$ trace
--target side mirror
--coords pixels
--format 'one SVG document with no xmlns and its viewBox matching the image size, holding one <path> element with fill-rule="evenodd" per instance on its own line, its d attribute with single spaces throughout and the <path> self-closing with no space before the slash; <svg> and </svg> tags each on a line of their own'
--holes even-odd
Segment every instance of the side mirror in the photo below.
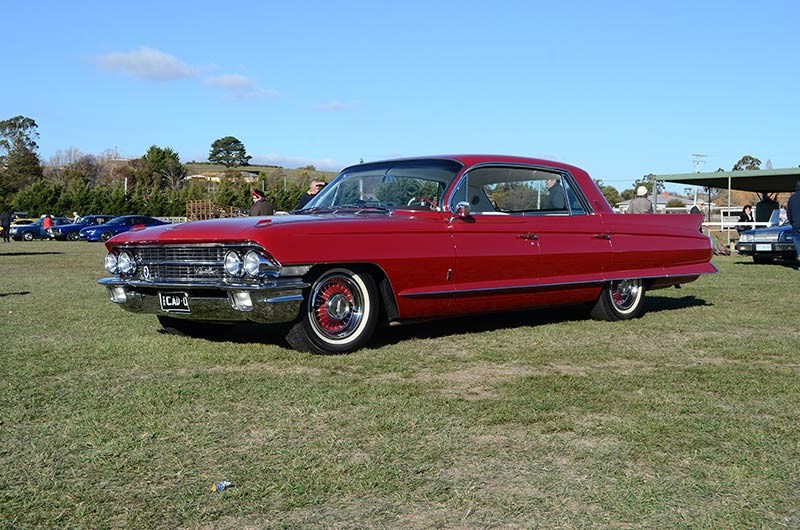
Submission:
<svg viewBox="0 0 800 530">
<path fill-rule="evenodd" d="M 471 204 L 467 201 L 459 201 L 456 206 L 455 217 L 460 219 L 464 219 L 470 217 L 471 213 Z"/>
</svg>

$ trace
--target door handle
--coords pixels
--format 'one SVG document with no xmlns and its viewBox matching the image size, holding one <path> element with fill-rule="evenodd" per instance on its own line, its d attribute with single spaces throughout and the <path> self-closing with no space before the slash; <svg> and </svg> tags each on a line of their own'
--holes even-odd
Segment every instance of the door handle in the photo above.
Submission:
<svg viewBox="0 0 800 530">
<path fill-rule="evenodd" d="M 533 233 L 525 233 L 517 235 L 517 238 L 520 239 L 534 241 L 538 240 L 538 238 L 537 234 Z"/>
<path fill-rule="evenodd" d="M 611 235 L 607 233 L 601 233 L 599 234 L 595 234 L 593 237 L 596 239 L 611 240 Z"/>
</svg>

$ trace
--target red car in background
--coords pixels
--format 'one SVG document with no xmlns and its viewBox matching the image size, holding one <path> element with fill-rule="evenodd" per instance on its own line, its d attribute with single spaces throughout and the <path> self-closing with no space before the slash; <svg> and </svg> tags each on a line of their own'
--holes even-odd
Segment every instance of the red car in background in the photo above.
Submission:
<svg viewBox="0 0 800 530">
<path fill-rule="evenodd" d="M 713 273 L 711 240 L 698 231 L 702 215 L 616 215 L 588 174 L 577 167 L 545 160 L 507 156 L 461 155 L 383 161 L 347 167 L 304 208 L 289 215 L 201 221 L 126 232 L 108 241 L 105 267 L 112 277 L 101 279 L 113 302 L 130 311 L 156 314 L 164 327 L 192 333 L 216 322 L 290 323 L 286 339 L 296 349 L 319 353 L 350 352 L 367 344 L 379 323 L 486 313 L 556 305 L 589 304 L 594 319 L 623 320 L 638 317 L 645 311 L 645 291 L 689 283 L 704 274 Z"/>
</svg>

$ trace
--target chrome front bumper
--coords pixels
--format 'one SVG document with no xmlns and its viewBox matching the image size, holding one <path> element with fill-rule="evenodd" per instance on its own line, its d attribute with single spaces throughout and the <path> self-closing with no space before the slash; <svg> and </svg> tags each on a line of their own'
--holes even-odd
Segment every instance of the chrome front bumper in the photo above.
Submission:
<svg viewBox="0 0 800 530">
<path fill-rule="evenodd" d="M 299 278 L 286 278 L 274 280 L 257 285 L 250 284 L 208 283 L 160 283 L 128 280 L 117 277 L 99 279 L 98 283 L 105 286 L 111 301 L 132 312 L 162 315 L 188 320 L 272 323 L 291 322 L 297 318 L 303 299 L 303 290 L 310 285 Z M 189 298 L 191 313 L 180 313 L 162 310 L 158 292 L 186 292 Z M 249 304 L 241 302 L 249 298 Z"/>
</svg>

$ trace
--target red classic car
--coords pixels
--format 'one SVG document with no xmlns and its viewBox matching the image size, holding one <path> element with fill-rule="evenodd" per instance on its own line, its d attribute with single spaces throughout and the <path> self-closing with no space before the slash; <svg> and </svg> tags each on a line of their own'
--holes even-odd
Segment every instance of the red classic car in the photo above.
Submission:
<svg viewBox="0 0 800 530">
<path fill-rule="evenodd" d="M 364 346 L 381 323 L 485 313 L 555 305 L 589 304 L 592 318 L 620 321 L 642 315 L 645 291 L 679 285 L 718 271 L 710 262 L 713 250 L 709 239 L 698 231 L 702 215 L 616 215 L 587 173 L 577 167 L 544 160 L 505 156 L 463 155 L 394 160 L 361 164 L 346 168 L 306 206 L 290 215 L 211 220 L 134 230 L 108 240 L 105 268 L 113 277 L 101 279 L 113 302 L 130 311 L 156 314 L 164 327 L 189 333 L 215 322 L 289 323 L 286 339 L 294 349 L 319 353 L 349 352 Z"/>
</svg>

